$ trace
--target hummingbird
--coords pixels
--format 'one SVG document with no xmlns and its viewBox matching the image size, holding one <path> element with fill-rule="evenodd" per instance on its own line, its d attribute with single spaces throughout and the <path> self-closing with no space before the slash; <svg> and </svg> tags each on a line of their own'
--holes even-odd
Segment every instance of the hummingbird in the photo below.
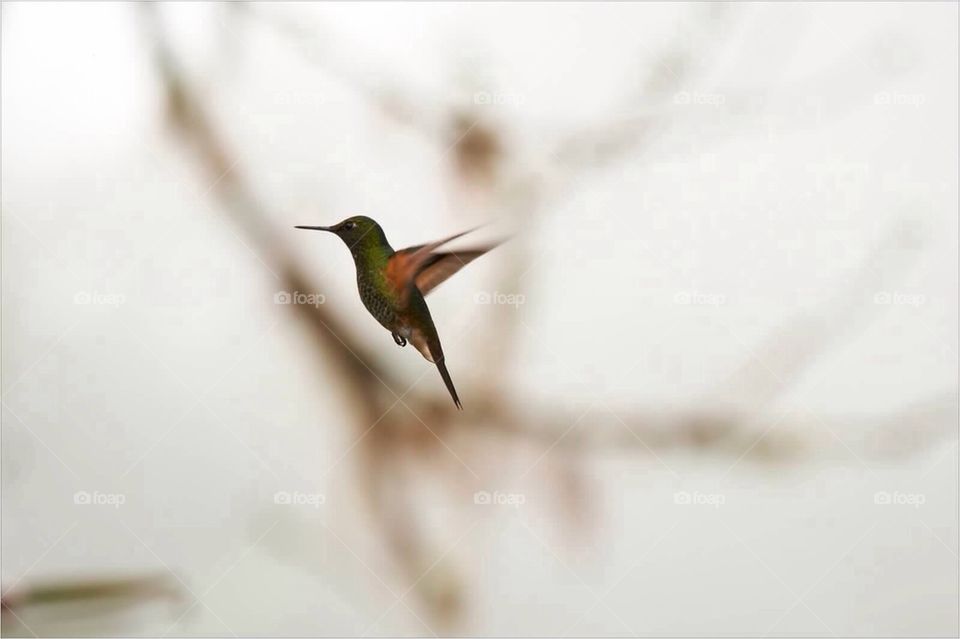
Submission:
<svg viewBox="0 0 960 639">
<path fill-rule="evenodd" d="M 355 264 L 358 289 L 361 301 L 372 316 L 391 333 L 396 344 L 402 348 L 410 341 L 426 360 L 436 365 L 445 385 L 458 409 L 463 408 L 447 368 L 439 336 L 424 297 L 467 264 L 497 246 L 496 242 L 473 250 L 437 251 L 443 245 L 470 232 L 461 232 L 431 243 L 414 246 L 396 251 L 391 247 L 381 226 L 374 220 L 365 216 L 352 216 L 332 226 L 294 226 L 298 229 L 325 231 L 337 235 L 349 248 Z"/>
</svg>

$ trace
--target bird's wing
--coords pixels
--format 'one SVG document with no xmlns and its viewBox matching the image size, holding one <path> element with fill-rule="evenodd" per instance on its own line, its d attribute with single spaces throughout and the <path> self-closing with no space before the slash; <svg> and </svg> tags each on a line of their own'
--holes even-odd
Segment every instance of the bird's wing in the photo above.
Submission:
<svg viewBox="0 0 960 639">
<path fill-rule="evenodd" d="M 479 248 L 459 251 L 434 253 L 418 272 L 414 280 L 416 286 L 424 296 L 449 278 L 470 262 L 484 254 L 496 246 L 495 244 Z"/>
<path fill-rule="evenodd" d="M 387 266 L 387 276 L 397 289 L 403 292 L 407 292 L 412 284 L 424 295 L 454 274 L 469 262 L 490 250 L 499 244 L 492 244 L 478 249 L 444 252 L 436 252 L 435 249 L 471 231 L 464 231 L 429 244 L 419 245 L 397 251 L 390 259 Z"/>
<path fill-rule="evenodd" d="M 439 247 L 453 240 L 463 236 L 479 228 L 474 226 L 474 228 L 455 234 L 434 242 L 427 244 L 413 246 L 397 252 L 422 259 L 428 256 Z"/>
</svg>

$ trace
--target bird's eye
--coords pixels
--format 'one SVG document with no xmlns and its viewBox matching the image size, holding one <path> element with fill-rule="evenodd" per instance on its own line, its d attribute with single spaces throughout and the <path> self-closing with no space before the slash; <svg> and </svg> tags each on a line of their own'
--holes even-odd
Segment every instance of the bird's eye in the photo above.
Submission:
<svg viewBox="0 0 960 639">
<path fill-rule="evenodd" d="M 354 222 L 348 222 L 343 225 L 343 229 L 346 230 L 352 230 L 356 227 L 356 223 Z"/>
</svg>

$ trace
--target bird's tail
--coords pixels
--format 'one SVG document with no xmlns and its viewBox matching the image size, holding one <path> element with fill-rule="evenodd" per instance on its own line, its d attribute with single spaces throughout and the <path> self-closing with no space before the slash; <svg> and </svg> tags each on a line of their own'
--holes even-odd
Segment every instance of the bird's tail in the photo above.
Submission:
<svg viewBox="0 0 960 639">
<path fill-rule="evenodd" d="M 458 409 L 462 410 L 462 406 L 457 393 L 442 356 L 435 361 L 442 378 L 452 398 Z"/>
</svg>

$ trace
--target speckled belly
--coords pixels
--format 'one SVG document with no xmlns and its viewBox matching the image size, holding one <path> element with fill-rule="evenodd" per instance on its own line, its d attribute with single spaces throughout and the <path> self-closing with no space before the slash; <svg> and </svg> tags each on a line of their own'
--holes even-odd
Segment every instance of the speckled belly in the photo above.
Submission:
<svg viewBox="0 0 960 639">
<path fill-rule="evenodd" d="M 393 331 L 395 329 L 397 318 L 392 301 L 385 295 L 372 283 L 362 278 L 358 278 L 358 287 L 361 300 L 364 305 L 375 319 L 383 326 L 389 330 Z"/>
</svg>

